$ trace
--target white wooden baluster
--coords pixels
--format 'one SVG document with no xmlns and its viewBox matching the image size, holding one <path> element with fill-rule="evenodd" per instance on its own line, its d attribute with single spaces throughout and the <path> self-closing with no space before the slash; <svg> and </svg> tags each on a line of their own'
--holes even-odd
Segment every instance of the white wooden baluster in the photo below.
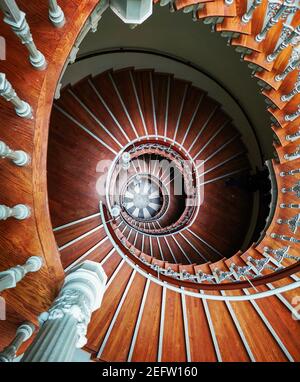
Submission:
<svg viewBox="0 0 300 382">
<path fill-rule="evenodd" d="M 280 224 L 287 224 L 290 230 L 294 233 L 296 233 L 298 228 L 300 225 L 300 214 L 296 214 L 295 216 L 289 219 L 277 219 L 277 223 Z"/>
<path fill-rule="evenodd" d="M 285 79 L 289 73 L 296 69 L 299 69 L 300 67 L 300 45 L 298 48 L 298 46 L 293 49 L 293 50 L 289 61 L 287 66 L 283 72 L 275 76 L 275 81 L 281 81 Z"/>
<path fill-rule="evenodd" d="M 286 140 L 292 142 L 297 140 L 300 139 L 300 130 L 299 130 L 293 134 L 290 134 L 285 137 Z"/>
<path fill-rule="evenodd" d="M 290 154 L 286 154 L 285 153 L 284 158 L 289 161 L 295 160 L 300 158 L 300 146 L 298 146 L 295 152 L 294 152 Z"/>
<path fill-rule="evenodd" d="M 274 255 L 275 260 L 280 263 L 281 263 L 283 259 L 291 259 L 299 262 L 300 258 L 299 256 L 294 256 L 289 254 L 290 246 L 287 247 L 283 247 L 278 249 L 273 249 L 268 247 L 264 247 L 264 250 L 267 255 L 270 254 Z"/>
<path fill-rule="evenodd" d="M 280 206 L 280 208 L 287 208 L 296 209 L 300 209 L 300 204 L 295 203 L 291 203 L 285 204 L 286 203 L 281 203 Z"/>
<path fill-rule="evenodd" d="M 295 169 L 288 171 L 284 171 L 280 172 L 280 176 L 283 177 L 288 176 L 292 176 L 298 174 L 300 174 L 300 169 Z"/>
<path fill-rule="evenodd" d="M 10 26 L 14 32 L 29 51 L 29 60 L 31 64 L 35 69 L 42 70 L 46 68 L 46 61 L 44 56 L 37 48 L 34 42 L 26 17 L 25 13 L 21 11 L 15 1 L 16 0 L 1 0 L 0 4 L 0 8 L 4 14 L 4 22 Z"/>
<path fill-rule="evenodd" d="M 298 239 L 294 237 L 290 237 L 286 235 L 279 234 L 273 233 L 271 233 L 270 237 L 277 239 L 290 242 L 299 244 L 300 243 L 300 239 Z"/>
<path fill-rule="evenodd" d="M 28 259 L 24 265 L 18 265 L 9 269 L 5 271 L 0 272 L 0 292 L 7 289 L 15 288 L 18 282 L 22 280 L 27 273 L 36 272 L 42 268 L 43 262 L 41 257 L 33 256 Z"/>
<path fill-rule="evenodd" d="M 41 326 L 36 338 L 26 351 L 21 362 L 64 362 L 71 361 L 74 355 L 75 350 L 84 346 L 87 341 L 87 328 L 91 318 L 92 312 L 100 308 L 105 289 L 107 277 L 101 265 L 98 263 L 90 261 L 85 261 L 72 269 L 65 279 L 64 284 L 59 295 L 55 300 L 48 312 L 42 313 L 39 319 Z"/>
<path fill-rule="evenodd" d="M 121 161 L 121 165 L 124 170 L 128 170 L 130 167 L 131 156 L 129 152 L 124 152 L 122 155 Z"/>
<path fill-rule="evenodd" d="M 11 102 L 14 106 L 16 114 L 20 117 L 30 119 L 32 118 L 32 110 L 29 104 L 26 102 L 20 99 L 10 83 L 6 78 L 5 74 L 0 72 L 0 96 L 2 96 L 6 101 Z"/>
<path fill-rule="evenodd" d="M 27 205 L 20 204 L 13 207 L 9 207 L 5 205 L 0 205 L 0 220 L 6 220 L 11 217 L 12 217 L 18 220 L 22 220 L 27 219 L 30 215 L 31 214 L 30 209 Z"/>
<path fill-rule="evenodd" d="M 0 362 L 13 362 L 16 357 L 17 352 L 22 344 L 28 340 L 32 335 L 34 333 L 35 327 L 31 322 L 25 322 L 17 328 L 16 335 L 12 342 L 0 352 Z"/>
<path fill-rule="evenodd" d="M 300 26 L 299 24 L 293 31 L 291 26 L 287 26 L 283 27 L 283 31 L 285 34 L 285 36 L 272 53 L 267 56 L 267 61 L 270 62 L 274 61 L 278 56 L 280 52 L 286 48 L 291 45 L 296 46 L 299 41 L 300 35 Z"/>
<path fill-rule="evenodd" d="M 253 15 L 254 12 L 257 7 L 262 4 L 262 0 L 253 0 L 252 3 L 245 14 L 242 17 L 242 21 L 243 23 L 247 23 L 252 19 Z M 249 1 L 248 2 L 249 4 Z"/>
<path fill-rule="evenodd" d="M 287 18 L 288 14 L 295 13 L 297 9 L 297 5 L 295 0 L 284 0 L 281 4 L 277 1 L 269 0 L 269 4 L 266 16 L 267 18 L 265 23 L 261 31 L 255 38 L 256 41 L 259 42 L 263 41 L 266 37 L 270 29 L 279 22 L 279 20 Z"/>
<path fill-rule="evenodd" d="M 4 143 L 5 142 L 0 141 L 0 157 L 5 158 L 11 159 L 13 163 L 17 165 L 18 166 L 23 166 L 27 165 L 30 161 L 30 158 L 28 154 L 23 151 L 19 150 L 15 151 L 9 148 L 9 146 Z"/>
<path fill-rule="evenodd" d="M 293 113 L 285 115 L 284 120 L 285 118 L 285 121 L 289 122 L 293 121 L 299 117 L 300 115 L 300 103 L 298 106 L 298 109 Z"/>
<path fill-rule="evenodd" d="M 58 4 L 56 0 L 49 0 L 49 18 L 55 27 L 59 28 L 64 26 L 65 22 L 65 18 L 64 13 L 61 8 Z"/>
<path fill-rule="evenodd" d="M 300 181 L 298 181 L 294 186 L 287 188 L 285 187 L 280 190 L 284 193 L 290 192 L 294 192 L 299 199 L 300 197 Z"/>
<path fill-rule="evenodd" d="M 289 102 L 293 97 L 300 93 L 300 74 L 298 80 L 299 81 L 297 81 L 293 90 L 289 93 L 281 96 L 281 101 L 285 102 Z"/>
</svg>

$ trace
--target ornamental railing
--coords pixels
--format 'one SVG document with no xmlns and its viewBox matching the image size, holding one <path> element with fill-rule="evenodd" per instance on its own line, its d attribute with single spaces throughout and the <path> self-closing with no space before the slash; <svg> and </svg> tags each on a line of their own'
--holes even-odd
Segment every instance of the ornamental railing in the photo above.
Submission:
<svg viewBox="0 0 300 382">
<path fill-rule="evenodd" d="M 237 290 L 255 288 L 261 285 L 265 285 L 295 274 L 300 271 L 300 265 L 299 261 L 287 267 L 270 265 L 271 257 L 266 251 L 265 255 L 265 259 L 259 260 L 249 257 L 247 267 L 240 267 L 233 263 L 231 266 L 231 270 L 227 273 L 221 270 L 216 270 L 214 274 L 206 274 L 201 272 L 196 275 L 191 275 L 186 272 L 182 272 L 178 274 L 167 269 L 163 271 L 160 267 L 152 266 L 144 259 L 142 254 L 139 258 L 132 249 L 126 244 L 124 240 L 120 240 L 113 226 L 112 219 L 108 212 L 107 208 L 100 201 L 100 214 L 103 226 L 106 233 L 115 249 L 122 258 L 132 267 L 145 277 L 149 278 L 154 282 L 180 293 L 200 298 L 205 298 L 215 300 L 227 300 L 240 301 L 261 298 L 291 290 L 300 286 L 300 280 L 296 277 L 296 281 L 279 288 L 275 288 L 267 291 L 241 296 L 212 295 L 202 291 L 216 291 Z M 265 269 L 273 269 L 272 274 L 261 275 Z M 192 289 L 198 291 L 194 292 L 185 289 Z M 238 279 L 233 281 L 233 277 Z"/>
</svg>

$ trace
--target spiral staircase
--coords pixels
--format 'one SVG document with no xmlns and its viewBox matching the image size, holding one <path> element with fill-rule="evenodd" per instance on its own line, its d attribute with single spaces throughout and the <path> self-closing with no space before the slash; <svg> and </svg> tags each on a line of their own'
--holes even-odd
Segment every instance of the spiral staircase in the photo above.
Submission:
<svg viewBox="0 0 300 382">
<path fill-rule="evenodd" d="M 0 322 L 1 348 L 9 344 L 21 322 L 27 320 L 35 324 L 40 313 L 48 309 L 60 289 L 65 273 L 86 259 L 100 263 L 108 277 L 102 305 L 93 315 L 88 328 L 86 349 L 95 361 L 164 361 L 237 362 L 262 361 L 283 362 L 300 360 L 300 331 L 297 309 L 299 298 L 300 154 L 297 140 L 299 136 L 299 35 L 300 10 L 298 1 L 226 1 L 162 0 L 153 2 L 169 6 L 171 11 L 191 13 L 193 21 L 202 20 L 223 36 L 249 66 L 266 100 L 274 134 L 274 158 L 266 162 L 259 187 L 259 212 L 252 230 L 254 169 L 248 154 L 249 149 L 231 118 L 211 95 L 183 78 L 149 69 L 126 68 L 106 71 L 95 76 L 89 76 L 63 89 L 59 99 L 52 101 L 73 48 L 81 40 L 83 27 L 94 20 L 92 16 L 105 10 L 104 2 L 91 1 L 59 1 L 67 22 L 60 28 L 54 28 L 48 20 L 47 3 L 34 4 L 20 0 L 18 4 L 25 12 L 38 48 L 44 53 L 48 66 L 37 72 L 27 61 L 24 50 L 5 23 L 1 24 L 1 34 L 14 49 L 8 49 L 6 61 L 0 61 L 1 68 L 19 96 L 31 106 L 33 118 L 22 118 L 1 98 L 2 121 L 1 138 L 10 148 L 23 150 L 32 159 L 23 167 L 6 159 L 1 162 L 2 185 L 1 204 L 11 207 L 20 204 L 30 207 L 30 216 L 18 221 L 12 218 L 0 222 L 1 249 L 0 271 L 24 262 L 32 255 L 44 259 L 40 271 L 28 275 L 14 288 L 1 293 L 7 303 L 7 320 Z M 18 350 L 21 355 L 30 344 L 30 339 Z M 182 188 L 180 193 L 175 191 L 179 182 Z"/>
</svg>

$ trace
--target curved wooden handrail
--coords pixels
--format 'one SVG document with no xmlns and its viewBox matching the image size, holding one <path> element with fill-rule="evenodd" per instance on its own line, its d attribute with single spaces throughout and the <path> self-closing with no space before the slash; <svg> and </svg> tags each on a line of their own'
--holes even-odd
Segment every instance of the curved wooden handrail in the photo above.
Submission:
<svg viewBox="0 0 300 382">
<path fill-rule="evenodd" d="M 33 120 L 27 120 L 17 117 L 11 106 L 0 100 L 1 114 L 1 139 L 14 148 L 26 151 L 31 157 L 31 164 L 25 168 L 18 168 L 8 161 L 1 161 L 1 204 L 13 205 L 21 203 L 27 204 L 31 209 L 31 217 L 24 221 L 16 221 L 12 219 L 0 222 L 0 244 L 1 248 L 0 265 L 1 271 L 13 266 L 24 263 L 29 256 L 36 255 L 42 257 L 44 261 L 44 265 L 38 273 L 29 275 L 15 289 L 4 291 L 3 296 L 7 302 L 8 311 L 7 324 L 5 335 L 11 338 L 11 322 L 19 323 L 23 320 L 29 320 L 36 323 L 38 315 L 49 307 L 57 294 L 64 277 L 64 273 L 53 233 L 48 205 L 47 188 L 47 150 L 49 123 L 54 95 L 63 67 L 78 36 L 87 19 L 97 4 L 99 0 L 88 0 L 83 2 L 79 0 L 64 2 L 63 7 L 67 22 L 64 27 L 60 29 L 54 28 L 48 18 L 48 2 L 31 2 L 19 0 L 18 5 L 27 15 L 27 19 L 38 47 L 44 54 L 48 64 L 45 71 L 37 71 L 32 68 L 27 59 L 28 53 L 7 25 L 1 22 L 1 35 L 5 38 L 7 47 L 7 61 L 0 61 L 0 70 L 5 73 L 20 97 L 28 102 L 33 110 Z"/>
</svg>

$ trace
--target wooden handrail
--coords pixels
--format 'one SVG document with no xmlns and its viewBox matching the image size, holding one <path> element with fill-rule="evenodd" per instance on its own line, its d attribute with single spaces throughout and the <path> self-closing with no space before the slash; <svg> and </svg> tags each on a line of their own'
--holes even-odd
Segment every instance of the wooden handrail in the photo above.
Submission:
<svg viewBox="0 0 300 382">
<path fill-rule="evenodd" d="M 47 192 L 47 157 L 48 131 L 53 99 L 57 84 L 66 61 L 76 40 L 92 11 L 98 5 L 98 0 L 88 0 L 83 2 L 79 0 L 59 2 L 64 10 L 67 22 L 63 28 L 54 28 L 48 18 L 48 3 L 43 1 L 38 3 L 21 0 L 17 3 L 27 15 L 29 23 L 32 16 L 36 18 L 36 22 L 31 25 L 32 33 L 38 37 L 39 48 L 45 55 L 48 65 L 45 71 L 36 71 L 26 59 L 27 55 L 26 49 L 20 44 L 15 44 L 15 37 L 9 27 L 0 21 L 1 34 L 6 41 L 7 49 L 7 56 L 5 61 L 0 61 L 0 71 L 7 75 L 20 97 L 26 99 L 32 108 L 33 114 L 33 119 L 24 119 L 16 115 L 11 105 L 0 99 L 1 115 L 1 139 L 11 147 L 15 147 L 27 153 L 32 161 L 25 167 L 19 167 L 8 161 L 1 161 L 1 177 L 6 180 L 2 182 L 1 193 L 2 203 L 10 206 L 20 203 L 30 206 L 31 216 L 24 221 L 16 221 L 12 220 L 0 222 L 1 253 L 0 260 L 0 271 L 7 269 L 17 264 L 25 263 L 30 256 L 36 255 L 42 258 L 44 264 L 38 275 L 32 274 L 22 281 L 22 286 L 3 292 L 8 306 L 8 313 L 7 322 L 14 322 L 16 316 L 20 321 L 25 319 L 36 323 L 38 314 L 48 308 L 57 294 L 64 277 L 64 273 L 59 254 L 53 233 L 49 210 Z M 11 325 L 6 331 L 8 337 L 11 329 Z M 14 316 L 13 321 L 10 315 Z"/>
</svg>

